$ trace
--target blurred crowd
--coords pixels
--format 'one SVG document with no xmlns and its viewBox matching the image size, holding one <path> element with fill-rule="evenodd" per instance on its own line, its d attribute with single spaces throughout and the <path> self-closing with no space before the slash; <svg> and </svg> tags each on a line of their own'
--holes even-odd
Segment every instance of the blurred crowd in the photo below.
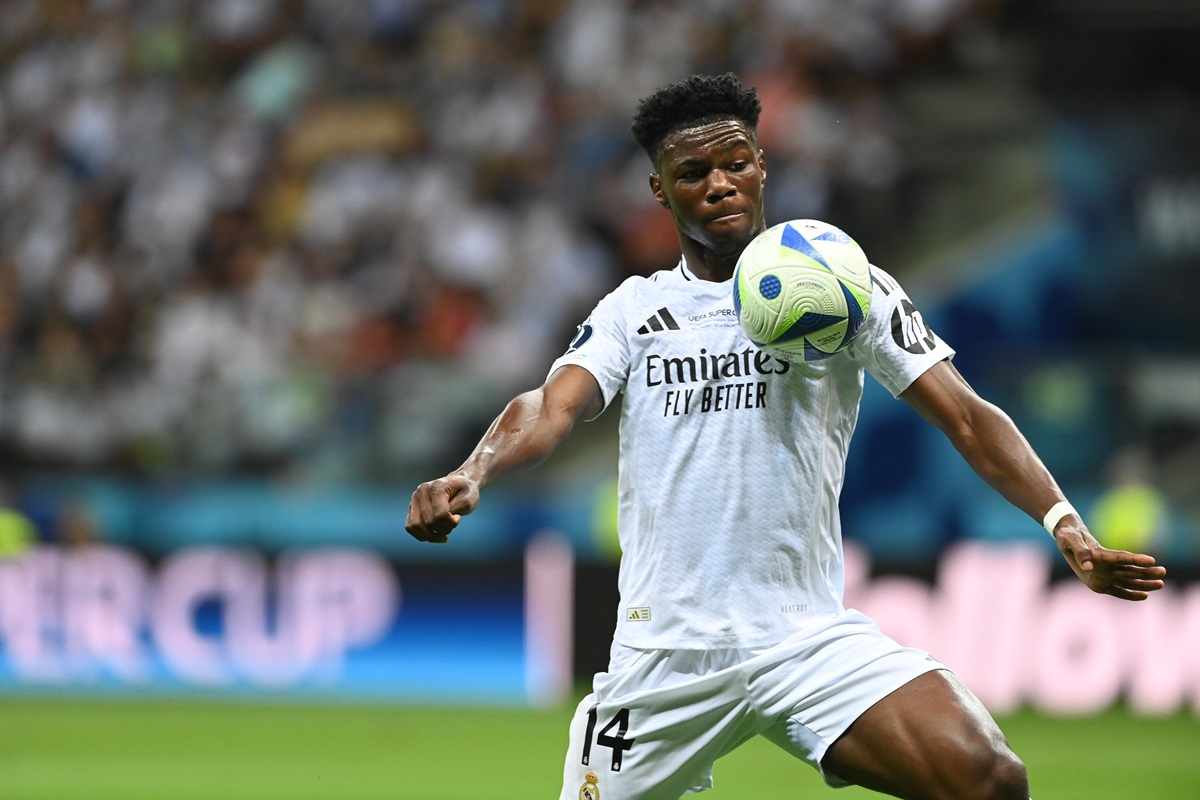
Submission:
<svg viewBox="0 0 1200 800">
<path fill-rule="evenodd" d="M 511 393 L 535 384 L 594 302 L 624 277 L 673 266 L 679 253 L 671 222 L 647 190 L 648 163 L 628 133 L 636 99 L 691 72 L 735 70 L 765 102 L 760 134 L 771 175 L 767 200 L 772 218 L 834 215 L 861 240 L 883 236 L 909 213 L 898 195 L 905 168 L 887 88 L 907 70 L 933 59 L 956 27 L 988 19 L 1002 3 L 953 0 L 8 0 L 0 4 L 0 461 L 17 468 L 106 469 L 132 476 L 297 471 L 324 477 L 381 477 L 453 465 Z"/>
</svg>

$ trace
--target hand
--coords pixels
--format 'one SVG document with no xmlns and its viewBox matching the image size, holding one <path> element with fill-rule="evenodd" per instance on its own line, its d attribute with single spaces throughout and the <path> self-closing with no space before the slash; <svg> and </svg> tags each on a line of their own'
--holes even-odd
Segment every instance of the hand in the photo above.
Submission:
<svg viewBox="0 0 1200 800">
<path fill-rule="evenodd" d="M 1069 515 L 1060 522 L 1054 533 L 1056 544 L 1076 575 L 1094 592 L 1106 594 L 1125 600 L 1138 601 L 1146 599 L 1150 592 L 1163 588 L 1166 568 L 1156 565 L 1155 559 L 1149 555 L 1109 549 L 1101 546 L 1076 515 Z"/>
<path fill-rule="evenodd" d="M 459 523 L 462 515 L 469 514 L 477 507 L 479 500 L 479 487 L 477 482 L 460 474 L 452 474 L 445 477 L 420 484 L 413 493 L 406 521 L 406 530 L 415 538 L 421 541 L 437 543 L 447 543 L 449 534 Z"/>
</svg>

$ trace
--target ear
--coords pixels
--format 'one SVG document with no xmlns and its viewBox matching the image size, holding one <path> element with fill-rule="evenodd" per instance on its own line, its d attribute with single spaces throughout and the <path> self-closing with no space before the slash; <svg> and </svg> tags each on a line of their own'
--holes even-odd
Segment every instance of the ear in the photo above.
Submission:
<svg viewBox="0 0 1200 800">
<path fill-rule="evenodd" d="M 653 194 L 658 203 L 665 208 L 670 208 L 670 203 L 663 190 L 660 176 L 656 173 L 649 176 L 649 183 Z"/>
<path fill-rule="evenodd" d="M 766 175 L 766 171 L 765 158 L 761 149 L 759 149 L 757 159 L 761 177 L 760 183 L 765 185 Z"/>
</svg>

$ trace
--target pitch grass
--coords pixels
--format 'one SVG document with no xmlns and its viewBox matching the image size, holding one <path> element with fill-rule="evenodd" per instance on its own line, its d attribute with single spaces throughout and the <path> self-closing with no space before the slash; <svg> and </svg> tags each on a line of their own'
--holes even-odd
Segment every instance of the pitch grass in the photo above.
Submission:
<svg viewBox="0 0 1200 800">
<path fill-rule="evenodd" d="M 570 709 L 547 711 L 377 706 L 291 705 L 264 702 L 126 701 L 0 698 L 0 798 L 11 800 L 54 798 L 199 800 L 361 798 L 400 800 L 525 800 L 556 797 Z M 1187 713 L 1151 720 L 1114 710 L 1092 718 L 1049 719 L 1027 712 L 1000 719 L 1003 728 L 1030 769 L 1035 799 L 1145 798 L 1191 800 L 1200 797 L 1200 719 Z M 855 799 L 880 796 L 853 788 L 836 792 L 824 787 L 812 772 L 763 740 L 755 740 L 718 763 L 712 800 L 755 800 L 778 797 Z"/>
</svg>

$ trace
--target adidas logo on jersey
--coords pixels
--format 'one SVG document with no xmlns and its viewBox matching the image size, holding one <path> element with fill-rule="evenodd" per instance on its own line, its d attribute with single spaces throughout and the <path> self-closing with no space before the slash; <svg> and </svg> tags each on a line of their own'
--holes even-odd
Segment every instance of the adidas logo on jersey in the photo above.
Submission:
<svg viewBox="0 0 1200 800">
<path fill-rule="evenodd" d="M 660 332 L 664 330 L 681 330 L 679 325 L 666 307 L 659 309 L 657 313 L 649 318 L 644 325 L 637 330 L 638 334 L 646 335 L 652 332 Z"/>
</svg>

